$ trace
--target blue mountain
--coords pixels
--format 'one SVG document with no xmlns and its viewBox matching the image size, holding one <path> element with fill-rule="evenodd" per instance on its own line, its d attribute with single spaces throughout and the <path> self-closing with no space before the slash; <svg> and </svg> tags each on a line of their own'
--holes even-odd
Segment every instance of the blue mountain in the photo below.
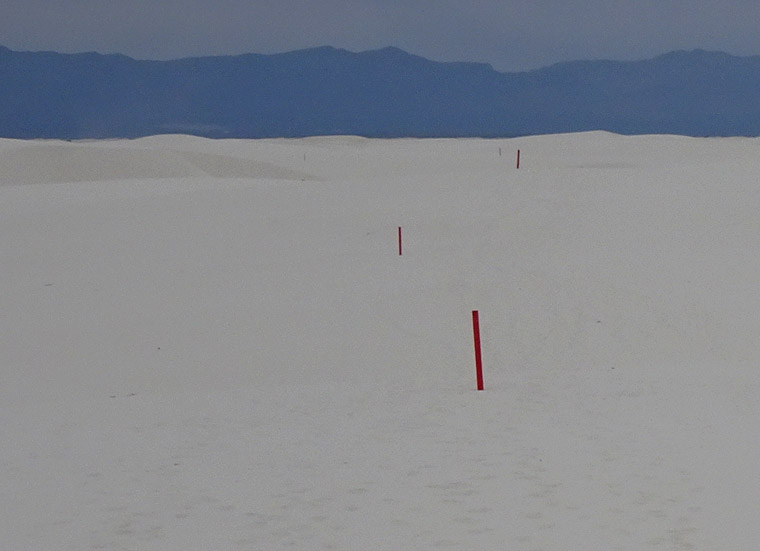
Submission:
<svg viewBox="0 0 760 551">
<path fill-rule="evenodd" d="M 665 133 L 699 136 L 760 136 L 760 56 L 740 57 L 702 50 L 673 52 L 645 61 L 580 61 L 556 64 L 533 72 L 501 73 L 484 63 L 438 63 L 392 48 L 357 53 L 326 47 L 269 55 L 252 54 L 159 61 L 137 60 L 120 55 L 17 52 L 0 46 L 0 137 L 62 139 L 129 137 L 166 133 L 183 133 L 212 137 L 291 137 L 344 134 L 374 137 L 497 137 L 592 130 L 605 130 L 626 134 Z"/>
</svg>

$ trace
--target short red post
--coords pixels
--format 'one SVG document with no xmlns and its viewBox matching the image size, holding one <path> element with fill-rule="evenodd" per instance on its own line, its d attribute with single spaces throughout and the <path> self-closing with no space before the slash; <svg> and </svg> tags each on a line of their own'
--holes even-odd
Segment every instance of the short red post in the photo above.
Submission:
<svg viewBox="0 0 760 551">
<path fill-rule="evenodd" d="M 518 148 L 517 153 L 516 168 L 519 169 L 520 167 L 520 151 Z"/>
<path fill-rule="evenodd" d="M 476 368 L 477 390 L 480 391 L 484 390 L 481 349 L 479 322 L 479 315 L 477 310 L 472 311 L 473 328 L 474 338 L 475 356 Z"/>
<path fill-rule="evenodd" d="M 398 251 L 400 257 L 402 254 L 402 228 L 398 226 Z"/>
</svg>

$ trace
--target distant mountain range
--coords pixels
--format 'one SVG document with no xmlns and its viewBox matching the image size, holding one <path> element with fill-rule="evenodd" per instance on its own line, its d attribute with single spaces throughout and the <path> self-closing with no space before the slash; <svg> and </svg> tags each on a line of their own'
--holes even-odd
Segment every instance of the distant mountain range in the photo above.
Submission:
<svg viewBox="0 0 760 551">
<path fill-rule="evenodd" d="M 438 63 L 392 48 L 357 53 L 326 47 L 273 55 L 247 55 L 191 58 L 168 61 L 142 61 L 119 55 L 18 52 L 0 46 L 0 137 L 61 139 L 129 137 L 169 133 L 183 133 L 212 137 L 287 137 L 346 134 L 374 137 L 497 137 L 596 130 L 605 130 L 625 134 L 665 133 L 698 136 L 760 136 L 760 56 L 740 57 L 702 50 L 673 52 L 643 62 L 585 61 L 562 63 L 530 72 L 502 73 L 483 63 Z"/>
</svg>

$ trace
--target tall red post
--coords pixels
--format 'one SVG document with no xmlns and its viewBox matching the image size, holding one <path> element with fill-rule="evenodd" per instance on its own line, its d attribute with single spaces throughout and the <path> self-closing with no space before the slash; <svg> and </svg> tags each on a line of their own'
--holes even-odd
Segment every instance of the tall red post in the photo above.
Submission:
<svg viewBox="0 0 760 551">
<path fill-rule="evenodd" d="M 400 257 L 402 254 L 402 228 L 398 226 L 398 251 Z"/>
<path fill-rule="evenodd" d="M 520 151 L 518 148 L 517 153 L 516 168 L 519 169 L 520 167 Z"/>
<path fill-rule="evenodd" d="M 479 315 L 477 310 L 472 311 L 473 328 L 474 338 L 475 356 L 476 368 L 477 390 L 480 391 L 484 390 L 481 349 L 479 322 Z"/>
</svg>

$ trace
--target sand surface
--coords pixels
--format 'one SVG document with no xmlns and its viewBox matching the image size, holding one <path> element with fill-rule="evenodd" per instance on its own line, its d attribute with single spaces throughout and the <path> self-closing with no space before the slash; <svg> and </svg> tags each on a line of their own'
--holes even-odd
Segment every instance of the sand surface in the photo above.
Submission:
<svg viewBox="0 0 760 551">
<path fill-rule="evenodd" d="M 6 549 L 65 550 L 474 550 L 756 550 L 760 537 L 760 368 L 760 185 L 760 140 L 655 136 L 623 137 L 600 132 L 503 140 L 372 140 L 350 137 L 247 141 L 162 136 L 130 141 L 65 142 L 0 140 L 0 533 Z M 480 310 L 486 391 L 475 392 L 471 310 Z M 404 256 L 398 256 L 397 227 L 403 226 Z"/>
</svg>

